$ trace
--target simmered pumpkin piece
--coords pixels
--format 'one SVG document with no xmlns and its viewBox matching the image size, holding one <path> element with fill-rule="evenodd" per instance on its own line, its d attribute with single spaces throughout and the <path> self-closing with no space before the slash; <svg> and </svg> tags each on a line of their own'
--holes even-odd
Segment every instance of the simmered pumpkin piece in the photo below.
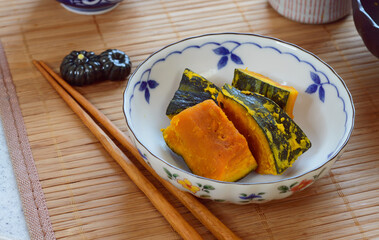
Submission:
<svg viewBox="0 0 379 240">
<path fill-rule="evenodd" d="M 261 174 L 274 174 L 272 175 L 282 174 L 286 169 L 292 165 L 297 158 L 311 147 L 311 143 L 305 134 L 297 124 L 275 103 L 271 100 L 259 94 L 248 92 L 243 92 L 227 84 L 222 89 L 218 97 L 219 104 L 228 117 L 234 124 L 237 129 L 244 135 L 255 158 L 258 164 L 256 171 Z"/>
<path fill-rule="evenodd" d="M 231 182 L 236 181 L 243 177 L 256 168 L 257 164 L 249 149 L 246 139 L 242 136 L 234 126 L 232 122 L 228 120 L 225 114 L 217 104 L 212 100 L 206 100 L 181 112 L 173 117 L 170 124 L 167 128 L 162 130 L 164 139 L 169 147 L 178 155 L 182 156 L 188 166 L 194 174 L 212 179 Z"/>
<path fill-rule="evenodd" d="M 171 119 L 175 115 L 187 108 L 195 105 L 203 101 L 208 99 L 212 99 L 216 101 L 219 88 L 211 82 L 206 79 L 200 75 L 186 68 L 183 73 L 181 81 L 178 89 L 175 93 L 166 110 L 166 115 Z"/>
<path fill-rule="evenodd" d="M 293 119 L 293 110 L 294 106 L 298 93 L 296 89 L 292 87 L 282 85 L 274 81 L 267 77 L 255 72 L 250 71 L 246 69 L 235 69 L 233 81 L 232 86 L 240 90 L 244 90 L 258 93 L 270 99 L 276 103 L 283 109 L 284 109 L 289 116 Z"/>
</svg>

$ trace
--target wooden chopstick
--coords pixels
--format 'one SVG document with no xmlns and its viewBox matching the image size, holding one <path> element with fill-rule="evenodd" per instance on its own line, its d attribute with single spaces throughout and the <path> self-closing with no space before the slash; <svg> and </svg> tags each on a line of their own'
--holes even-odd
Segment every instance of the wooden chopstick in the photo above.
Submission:
<svg viewBox="0 0 379 240">
<path fill-rule="evenodd" d="M 41 72 L 46 71 L 77 101 L 100 123 L 101 123 L 108 132 L 120 143 L 164 186 L 172 194 L 185 205 L 198 220 L 218 239 L 240 239 L 227 227 L 193 196 L 190 194 L 179 190 L 170 183 L 161 178 L 144 160 L 137 150 L 120 130 L 101 112 L 77 91 L 66 82 L 64 80 L 42 61 L 33 61 L 33 62 Z M 41 66 L 44 70 L 40 69 Z"/>
<path fill-rule="evenodd" d="M 156 208 L 166 219 L 177 232 L 181 236 L 185 239 L 203 239 L 196 231 L 180 214 L 164 197 L 159 191 L 139 170 L 127 157 L 107 135 L 96 123 L 67 92 L 56 82 L 48 72 L 44 70 L 42 66 L 36 61 L 32 61 L 37 68 L 64 100 L 79 117 L 83 122 L 97 138 L 107 151 L 111 155 L 127 174 L 130 178 L 145 194 Z"/>
<path fill-rule="evenodd" d="M 101 112 L 76 90 L 68 84 L 64 80 L 42 61 L 38 62 L 34 60 L 33 62 L 37 68 L 46 78 L 57 82 L 99 122 L 103 125 L 106 130 L 120 143 L 163 185 L 170 191 L 170 193 L 177 197 L 206 228 L 218 239 L 240 239 L 216 217 L 202 204 L 193 196 L 191 194 L 180 191 L 170 183 L 161 178 L 144 160 L 137 150 L 120 130 Z M 50 78 L 47 76 L 50 75 Z"/>
</svg>

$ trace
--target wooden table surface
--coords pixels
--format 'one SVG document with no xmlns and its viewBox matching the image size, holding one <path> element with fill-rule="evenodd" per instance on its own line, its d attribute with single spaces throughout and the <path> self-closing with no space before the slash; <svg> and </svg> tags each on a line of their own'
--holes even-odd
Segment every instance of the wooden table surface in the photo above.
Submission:
<svg viewBox="0 0 379 240">
<path fill-rule="evenodd" d="M 379 94 L 379 60 L 368 52 L 357 32 L 351 15 L 333 23 L 318 25 L 301 24 L 284 18 L 274 11 L 265 0 L 176 1 L 172 0 L 125 0 L 116 9 L 103 15 L 91 16 L 78 15 L 67 11 L 55 1 L 47 0 L 34 1 L 30 0 L 8 1 L 2 0 L 0 11 L 0 37 L 9 65 L 35 164 L 44 195 L 56 239 L 181 239 L 178 235 L 106 152 L 100 144 L 33 66 L 32 59 L 43 60 L 58 72 L 61 59 L 72 50 L 91 50 L 98 53 L 109 48 L 115 48 L 125 51 L 133 61 L 133 69 L 153 52 L 172 42 L 191 36 L 216 32 L 247 32 L 275 37 L 295 44 L 317 55 L 332 67 L 345 81 L 352 95 L 356 109 L 355 128 L 345 152 L 328 174 L 309 188 L 286 199 L 259 205 L 236 205 L 200 200 L 231 229 L 243 239 L 379 239 L 379 229 L 379 105 L 376 99 Z M 117 125 L 123 131 L 127 131 L 122 109 L 122 94 L 127 82 L 107 82 L 76 88 Z M 146 172 L 142 171 L 205 239 L 214 239 L 210 232 L 180 203 Z"/>
</svg>

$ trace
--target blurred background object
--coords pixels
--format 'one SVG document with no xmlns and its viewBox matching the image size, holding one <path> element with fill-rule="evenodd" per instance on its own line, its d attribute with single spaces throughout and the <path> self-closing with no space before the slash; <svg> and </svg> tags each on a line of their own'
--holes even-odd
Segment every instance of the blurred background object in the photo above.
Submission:
<svg viewBox="0 0 379 240">
<path fill-rule="evenodd" d="M 267 0 L 271 5 L 278 13 L 291 20 L 303 23 L 310 24 L 322 24 L 332 22 L 342 18 L 350 14 L 351 10 L 351 0 Z"/>
<path fill-rule="evenodd" d="M 369 51 L 374 55 L 379 58 L 379 0 L 367 0 L 363 1 L 359 0 L 352 0 L 353 17 L 355 26 L 363 41 Z"/>
<path fill-rule="evenodd" d="M 56 1 L 60 2 L 63 7 L 72 12 L 80 14 L 89 15 L 93 15 L 102 14 L 110 11 L 119 5 L 118 4 L 123 0 L 58 0 Z"/>
</svg>

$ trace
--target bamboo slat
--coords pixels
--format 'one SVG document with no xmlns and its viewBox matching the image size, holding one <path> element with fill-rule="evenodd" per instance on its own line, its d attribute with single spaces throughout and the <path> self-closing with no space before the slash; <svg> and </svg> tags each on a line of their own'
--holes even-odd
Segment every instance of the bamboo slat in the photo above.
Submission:
<svg viewBox="0 0 379 240">
<path fill-rule="evenodd" d="M 379 60 L 368 52 L 355 29 L 352 15 L 333 23 L 321 25 L 300 24 L 284 18 L 275 12 L 265 0 L 223 0 L 217 1 L 195 0 L 169 0 L 153 1 L 124 0 L 114 11 L 103 15 L 93 16 L 76 15 L 65 10 L 55 1 L 40 1 L 24 0 L 15 2 L 4 1 L 0 10 L 0 38 L 6 53 L 36 166 L 55 234 L 58 239 L 181 239 L 102 147 L 98 141 L 72 112 L 33 66 L 32 59 L 41 59 L 58 72 L 61 59 L 72 50 L 92 50 L 98 53 L 108 48 L 117 48 L 127 52 L 133 63 L 133 70 L 149 55 L 167 44 L 190 36 L 214 32 L 248 32 L 276 37 L 295 44 L 314 53 L 334 68 L 345 81 L 352 94 L 356 110 L 355 129 L 344 154 L 336 163 L 328 174 L 309 188 L 289 198 L 260 205 L 247 205 L 243 206 L 199 200 L 227 226 L 243 239 L 379 239 L 379 176 L 378 172 L 379 166 L 379 104 L 376 100 L 379 93 Z M 126 132 L 126 126 L 122 110 L 122 94 L 127 82 L 108 82 L 75 88 L 106 115 L 121 131 Z M 158 182 L 136 162 L 139 169 L 162 193 L 194 228 L 206 239 L 214 239 L 212 234 L 179 202 Z"/>
</svg>

